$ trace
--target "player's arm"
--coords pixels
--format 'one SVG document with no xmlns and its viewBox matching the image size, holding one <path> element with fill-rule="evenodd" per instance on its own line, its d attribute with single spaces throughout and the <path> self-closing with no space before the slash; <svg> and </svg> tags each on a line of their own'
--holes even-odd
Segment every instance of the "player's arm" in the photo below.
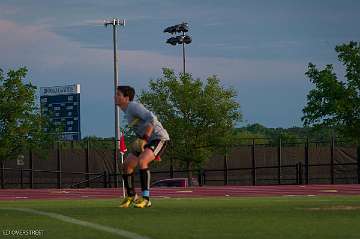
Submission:
<svg viewBox="0 0 360 239">
<path fill-rule="evenodd" d="M 155 117 L 153 113 L 148 110 L 141 104 L 135 104 L 133 108 L 133 113 L 135 117 L 141 119 L 142 122 L 144 122 L 145 128 L 146 126 L 145 131 L 143 135 L 139 135 L 140 138 L 146 141 L 148 141 L 152 134 L 154 129 L 154 125 Z"/>
<path fill-rule="evenodd" d="M 151 136 L 154 129 L 153 123 L 151 122 L 149 122 L 146 127 L 145 132 L 143 136 L 141 138 L 147 142 L 149 141 L 149 139 Z"/>
<path fill-rule="evenodd" d="M 139 138 L 138 138 L 132 143 L 131 148 L 133 152 L 135 152 L 140 153 L 144 151 L 144 147 L 148 142 L 153 132 L 154 128 L 154 123 L 153 125 L 154 119 L 154 115 L 143 106 L 139 104 L 137 104 L 132 107 L 132 112 L 131 112 L 133 116 L 141 121 L 145 126 L 145 130 L 143 134 L 144 135 L 138 135 Z"/>
</svg>

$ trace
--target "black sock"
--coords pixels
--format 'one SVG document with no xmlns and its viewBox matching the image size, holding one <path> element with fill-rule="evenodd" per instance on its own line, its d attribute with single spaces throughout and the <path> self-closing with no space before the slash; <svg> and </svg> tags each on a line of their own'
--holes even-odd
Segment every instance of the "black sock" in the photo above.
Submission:
<svg viewBox="0 0 360 239">
<path fill-rule="evenodd" d="M 140 177 L 141 185 L 142 195 L 145 199 L 149 200 L 150 195 L 149 191 L 150 187 L 150 171 L 147 167 L 147 169 L 140 169 Z"/>
<path fill-rule="evenodd" d="M 124 181 L 124 185 L 126 189 L 127 193 L 127 196 L 131 197 L 135 196 L 134 178 L 134 172 L 130 174 L 123 174 L 122 176 Z"/>
</svg>

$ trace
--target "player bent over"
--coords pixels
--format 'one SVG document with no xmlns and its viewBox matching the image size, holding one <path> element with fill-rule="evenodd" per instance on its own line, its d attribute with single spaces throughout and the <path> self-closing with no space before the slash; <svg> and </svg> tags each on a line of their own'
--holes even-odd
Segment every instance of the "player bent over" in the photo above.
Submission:
<svg viewBox="0 0 360 239">
<path fill-rule="evenodd" d="M 127 195 L 121 203 L 120 207 L 127 208 L 133 205 L 138 208 L 151 207 L 150 196 L 150 174 L 149 165 L 155 158 L 160 156 L 165 150 L 167 143 L 170 139 L 168 134 L 154 114 L 148 110 L 141 104 L 133 101 L 135 93 L 135 90 L 129 86 L 118 86 L 115 98 L 116 103 L 121 109 L 125 113 L 129 126 L 133 128 L 135 133 L 138 138 L 131 144 L 131 151 L 128 157 L 124 160 L 123 171 L 123 177 Z M 142 197 L 137 198 L 134 185 L 134 171 L 137 165 L 139 165 L 140 171 L 140 178 L 142 194 Z"/>
</svg>

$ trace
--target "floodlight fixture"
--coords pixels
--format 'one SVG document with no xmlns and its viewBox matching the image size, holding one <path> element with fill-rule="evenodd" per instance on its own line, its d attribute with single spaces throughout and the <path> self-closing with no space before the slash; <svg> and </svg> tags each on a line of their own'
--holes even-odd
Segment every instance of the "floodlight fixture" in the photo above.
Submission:
<svg viewBox="0 0 360 239">
<path fill-rule="evenodd" d="M 188 32 L 189 30 L 189 28 L 188 23 L 184 22 L 183 23 L 175 25 L 165 28 L 163 32 L 165 33 L 176 34 L 174 33 Z"/>
<path fill-rule="evenodd" d="M 108 25 L 119 26 L 125 26 L 125 19 L 121 19 L 113 18 L 115 19 L 108 20 L 104 20 L 104 24 L 106 28 Z"/>
<path fill-rule="evenodd" d="M 181 22 L 183 23 L 175 25 L 165 28 L 163 32 L 166 33 L 174 34 L 178 33 L 182 33 L 183 34 L 167 39 L 166 43 L 170 44 L 174 46 L 178 44 L 182 44 L 183 52 L 183 74 L 185 74 L 186 73 L 185 68 L 185 44 L 190 44 L 192 41 L 191 37 L 187 35 L 184 33 L 189 31 L 189 24 L 185 22 Z"/>
</svg>

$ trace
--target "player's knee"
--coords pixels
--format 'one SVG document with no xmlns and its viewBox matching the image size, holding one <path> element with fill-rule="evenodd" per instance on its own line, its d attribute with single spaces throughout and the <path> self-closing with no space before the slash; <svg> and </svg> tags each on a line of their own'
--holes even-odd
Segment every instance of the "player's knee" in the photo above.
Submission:
<svg viewBox="0 0 360 239">
<path fill-rule="evenodd" d="M 133 171 L 133 166 L 132 168 L 131 164 L 127 163 L 124 163 L 123 168 L 123 173 L 127 174 L 131 174 Z"/>
<path fill-rule="evenodd" d="M 144 169 L 148 168 L 148 162 L 145 161 L 145 160 L 141 160 L 140 159 L 139 164 L 140 169 Z"/>
</svg>

